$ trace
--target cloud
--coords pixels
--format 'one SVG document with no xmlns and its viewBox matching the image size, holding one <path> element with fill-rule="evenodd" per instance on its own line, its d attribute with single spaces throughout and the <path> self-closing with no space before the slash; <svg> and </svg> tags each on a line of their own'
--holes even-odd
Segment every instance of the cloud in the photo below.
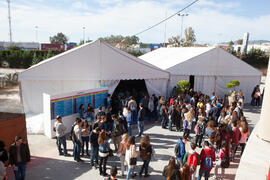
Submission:
<svg viewBox="0 0 270 180">
<path fill-rule="evenodd" d="M 148 0 L 133 1 L 113 0 L 105 0 L 99 1 L 101 8 L 85 2 L 79 0 L 66 3 L 60 8 L 44 3 L 24 3 L 14 2 L 12 5 L 12 22 L 14 41 L 35 41 L 35 26 L 38 26 L 38 39 L 42 42 L 47 42 L 49 38 L 58 32 L 62 32 L 67 35 L 71 41 L 79 42 L 82 37 L 83 32 L 82 27 L 86 27 L 86 38 L 94 40 L 102 36 L 107 36 L 113 34 L 132 35 L 143 30 L 165 18 L 165 14 L 167 11 L 167 16 L 171 15 L 186 5 L 190 1 L 186 0 L 175 1 L 163 0 L 158 1 Z M 217 3 L 211 0 L 200 0 L 200 2 L 187 10 L 189 16 L 184 18 L 184 27 L 190 26 L 194 28 L 198 42 L 210 42 L 227 41 L 242 38 L 244 32 L 250 32 L 252 39 L 270 39 L 269 30 L 265 27 L 270 27 L 270 14 L 254 18 L 242 17 L 235 14 L 223 12 L 228 9 L 239 7 L 239 4 L 229 2 Z M 157 27 L 138 36 L 142 42 L 164 42 L 165 23 Z M 0 18 L 0 40 L 8 41 L 8 29 L 7 8 L 6 4 L 0 2 L 0 17 L 7 17 L 5 18 Z M 166 22 L 166 39 L 180 34 L 180 26 L 181 20 L 177 15 Z"/>
</svg>

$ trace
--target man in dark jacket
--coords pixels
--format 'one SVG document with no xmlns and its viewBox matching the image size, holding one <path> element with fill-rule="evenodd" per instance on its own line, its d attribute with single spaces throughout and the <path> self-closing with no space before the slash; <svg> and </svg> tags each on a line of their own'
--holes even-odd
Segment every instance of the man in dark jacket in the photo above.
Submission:
<svg viewBox="0 0 270 180">
<path fill-rule="evenodd" d="M 138 129 L 139 135 L 138 133 L 137 137 L 141 137 L 142 133 L 143 135 L 144 125 L 145 111 L 144 107 L 143 106 L 141 102 L 139 105 L 140 110 L 139 108 L 138 117 Z"/>
<path fill-rule="evenodd" d="M 95 161 L 95 168 L 97 168 L 98 164 L 98 146 L 99 148 L 98 140 L 100 129 L 101 128 L 97 127 L 90 133 L 90 142 L 91 146 L 90 159 L 90 166 L 93 167 L 94 165 L 94 159 Z"/>
<path fill-rule="evenodd" d="M 9 151 L 9 163 L 12 167 L 14 171 L 15 177 L 16 180 L 24 180 L 25 176 L 26 166 L 27 162 L 30 162 L 30 153 L 29 149 L 28 144 L 24 143 L 21 137 L 20 136 L 16 136 L 15 139 L 15 143 L 10 146 Z"/>
</svg>

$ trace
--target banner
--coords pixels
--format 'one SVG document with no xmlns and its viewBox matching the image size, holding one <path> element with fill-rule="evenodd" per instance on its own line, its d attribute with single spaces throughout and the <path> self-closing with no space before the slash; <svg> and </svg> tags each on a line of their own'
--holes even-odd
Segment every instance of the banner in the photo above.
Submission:
<svg viewBox="0 0 270 180">
<path fill-rule="evenodd" d="M 61 95 L 51 96 L 51 119 L 56 119 L 56 116 L 59 115 L 63 117 L 78 113 L 79 108 L 82 103 L 84 106 L 85 111 L 86 110 L 88 106 L 88 104 L 92 104 L 93 108 L 97 108 L 101 106 L 105 106 L 105 102 L 108 94 L 108 87 L 103 87 L 105 88 L 101 88 L 88 90 L 70 93 Z"/>
</svg>

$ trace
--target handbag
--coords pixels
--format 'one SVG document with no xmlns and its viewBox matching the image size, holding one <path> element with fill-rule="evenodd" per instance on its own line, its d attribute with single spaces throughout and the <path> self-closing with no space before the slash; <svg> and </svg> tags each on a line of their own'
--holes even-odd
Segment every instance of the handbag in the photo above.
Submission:
<svg viewBox="0 0 270 180">
<path fill-rule="evenodd" d="M 137 158 L 130 158 L 130 162 L 129 165 L 136 165 L 137 163 Z"/>
</svg>

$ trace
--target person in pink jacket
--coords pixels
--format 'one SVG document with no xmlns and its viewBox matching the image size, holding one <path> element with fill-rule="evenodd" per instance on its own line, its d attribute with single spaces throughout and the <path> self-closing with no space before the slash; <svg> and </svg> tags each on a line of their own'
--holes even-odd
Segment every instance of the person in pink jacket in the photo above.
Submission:
<svg viewBox="0 0 270 180">
<path fill-rule="evenodd" d="M 216 179 L 217 179 L 218 173 L 218 168 L 221 168 L 221 175 L 220 179 L 223 179 L 224 177 L 225 172 L 225 168 L 222 168 L 221 164 L 222 160 L 224 157 L 226 152 L 226 148 L 227 144 L 225 142 L 224 144 L 223 142 L 222 147 L 219 151 L 218 158 L 218 160 L 215 166 L 214 177 Z M 229 155 L 230 157 L 230 151 L 228 147 Z"/>
</svg>

